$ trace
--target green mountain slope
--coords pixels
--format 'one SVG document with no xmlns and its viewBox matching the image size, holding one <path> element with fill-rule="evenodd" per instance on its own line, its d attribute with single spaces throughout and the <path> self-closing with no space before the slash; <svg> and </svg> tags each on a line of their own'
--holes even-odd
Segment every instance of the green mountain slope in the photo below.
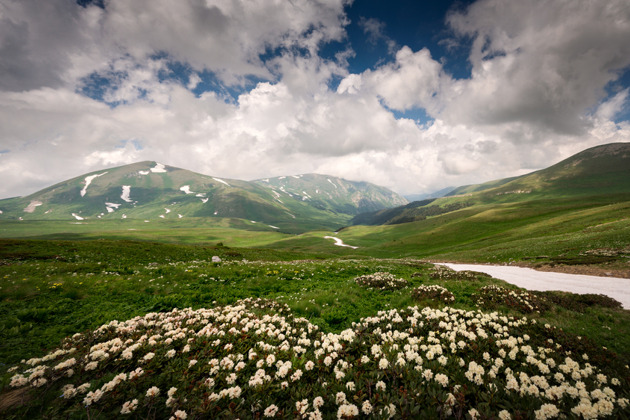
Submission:
<svg viewBox="0 0 630 420">
<path fill-rule="evenodd" d="M 477 205 L 527 202 L 532 200 L 588 197 L 592 196 L 630 193 L 630 143 L 614 143 L 588 149 L 545 169 L 518 177 L 495 180 L 481 184 L 458 187 L 445 197 L 435 200 L 414 202 L 404 206 L 358 215 L 351 222 L 355 225 L 368 225 L 397 224 L 423 220 L 430 217 Z"/>
<path fill-rule="evenodd" d="M 327 194 L 328 200 L 297 199 L 291 188 L 285 190 L 270 188 L 270 184 L 218 178 L 152 162 L 141 162 L 134 164 L 89 173 L 52 186 L 29 196 L 0 200 L 0 220 L 69 220 L 78 221 L 102 219 L 144 219 L 148 221 L 175 220 L 194 218 L 229 218 L 244 219 L 251 225 L 258 223 L 257 229 L 264 225 L 266 229 L 290 232 L 301 232 L 313 229 L 334 229 L 347 224 L 350 218 L 362 208 L 381 208 L 387 205 L 398 205 L 401 199 L 394 192 L 364 182 L 362 192 L 357 186 L 353 191 L 351 183 L 331 177 L 316 176 L 312 179 L 330 179 L 330 183 L 347 192 L 352 190 L 355 195 Z M 315 191 L 317 187 L 304 184 L 300 188 L 305 191 Z M 393 198 L 390 202 L 384 199 L 387 195 Z"/>
</svg>

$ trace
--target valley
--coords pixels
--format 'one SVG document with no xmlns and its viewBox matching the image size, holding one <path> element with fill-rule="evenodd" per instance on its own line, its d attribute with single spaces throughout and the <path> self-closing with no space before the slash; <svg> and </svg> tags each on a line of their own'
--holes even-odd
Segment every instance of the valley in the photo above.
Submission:
<svg viewBox="0 0 630 420">
<path fill-rule="evenodd" d="M 477 271 L 453 271 L 433 263 L 446 262 L 525 266 L 554 271 L 591 271 L 630 279 L 630 146 L 614 144 L 588 150 L 544 170 L 516 178 L 457 188 L 447 196 L 409 203 L 400 196 L 381 187 L 315 174 L 242 181 L 198 174 L 150 161 L 83 175 L 26 197 L 0 200 L 0 412 L 4 418 L 110 418 L 133 408 L 140 417 L 167 418 L 180 410 L 190 416 L 262 418 L 271 406 L 283 418 L 299 417 L 305 398 L 312 412 L 333 419 L 350 394 L 362 408 L 369 392 L 371 410 L 383 418 L 437 418 L 473 407 L 492 419 L 509 408 L 516 418 L 529 418 L 551 400 L 562 413 L 591 408 L 604 410 L 611 419 L 626 416 L 630 405 L 630 312 L 618 301 L 595 291 L 584 293 L 527 290 Z M 572 398 L 585 388 L 590 398 Z"/>
</svg>

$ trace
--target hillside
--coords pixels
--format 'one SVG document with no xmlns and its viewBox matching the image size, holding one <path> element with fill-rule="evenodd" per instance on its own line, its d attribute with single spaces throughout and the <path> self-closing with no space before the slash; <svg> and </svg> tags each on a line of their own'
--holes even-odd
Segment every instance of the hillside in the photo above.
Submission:
<svg viewBox="0 0 630 420">
<path fill-rule="evenodd" d="M 264 224 L 265 229 L 298 232 L 314 229 L 334 229 L 347 223 L 351 216 L 366 208 L 373 209 L 400 204 L 405 200 L 389 190 L 366 183 L 352 183 L 334 177 L 316 176 L 305 176 L 300 185 L 300 190 L 317 198 L 317 191 L 321 191 L 325 199 L 300 196 L 292 186 L 273 188 L 274 183 L 254 182 L 218 178 L 148 161 L 89 173 L 55 185 L 25 197 L 0 200 L 0 220 L 72 220 L 80 222 L 98 219 L 143 219 L 147 221 L 178 220 L 189 218 L 232 218 L 243 219 L 252 224 Z M 332 188 L 348 192 L 347 196 L 342 193 L 336 195 L 320 186 L 322 178 Z"/>
<path fill-rule="evenodd" d="M 352 219 L 352 225 L 368 225 L 397 224 L 423 220 L 429 217 L 477 205 L 522 202 L 545 199 L 572 198 L 630 193 L 630 143 L 614 143 L 588 149 L 547 168 L 521 176 L 491 181 L 481 184 L 458 187 L 442 198 L 435 200 L 413 202 L 408 205 L 359 215 Z"/>
</svg>

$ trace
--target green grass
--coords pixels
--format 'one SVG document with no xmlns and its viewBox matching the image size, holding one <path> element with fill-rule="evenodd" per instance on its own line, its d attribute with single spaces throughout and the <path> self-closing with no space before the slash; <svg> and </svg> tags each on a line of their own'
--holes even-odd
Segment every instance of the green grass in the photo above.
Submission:
<svg viewBox="0 0 630 420">
<path fill-rule="evenodd" d="M 362 318 L 388 308 L 402 308 L 412 304 L 411 289 L 420 285 L 438 284 L 450 290 L 456 298 L 452 306 L 468 309 L 476 308 L 472 297 L 481 286 L 493 284 L 515 289 L 501 281 L 481 275 L 475 281 L 461 281 L 429 277 L 431 266 L 414 260 L 366 259 L 332 259 L 326 254 L 292 252 L 278 250 L 179 245 L 128 241 L 38 241 L 4 240 L 0 242 L 0 360 L 6 365 L 41 353 L 44 349 L 55 345 L 66 335 L 92 328 L 114 319 L 125 319 L 148 312 L 187 307 L 199 308 L 231 303 L 247 297 L 271 298 L 287 303 L 298 316 L 303 316 L 327 330 L 340 331 Z M 581 313 L 554 306 L 548 313 L 538 315 L 541 320 L 598 340 L 630 360 L 630 311 L 595 307 Z M 399 290 L 382 292 L 363 288 L 353 281 L 358 276 L 373 273 L 384 270 L 409 281 L 409 287 Z M 223 259 L 218 265 L 210 260 L 215 255 Z M 511 308 L 501 308 L 510 314 Z"/>
</svg>

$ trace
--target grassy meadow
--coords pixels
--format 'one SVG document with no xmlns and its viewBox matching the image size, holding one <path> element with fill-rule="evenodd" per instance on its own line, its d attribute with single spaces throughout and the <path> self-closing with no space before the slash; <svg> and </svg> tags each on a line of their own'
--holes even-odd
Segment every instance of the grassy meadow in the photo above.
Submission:
<svg viewBox="0 0 630 420">
<path fill-rule="evenodd" d="M 350 418 L 370 416 L 374 418 L 550 418 L 554 412 L 572 416 L 627 417 L 630 385 L 630 311 L 620 309 L 617 301 L 596 295 L 581 296 L 565 293 L 529 293 L 480 273 L 457 274 L 413 258 L 368 257 L 364 250 L 336 247 L 317 232 L 300 236 L 305 246 L 290 249 L 174 244 L 168 235 L 160 242 L 115 239 L 83 240 L 0 239 L 0 370 L 3 374 L 0 410 L 3 418 L 111 418 L 127 414 L 135 418 Z M 328 246 L 308 250 L 317 240 Z M 256 241 L 256 232 L 250 232 L 250 244 Z"/>
</svg>

